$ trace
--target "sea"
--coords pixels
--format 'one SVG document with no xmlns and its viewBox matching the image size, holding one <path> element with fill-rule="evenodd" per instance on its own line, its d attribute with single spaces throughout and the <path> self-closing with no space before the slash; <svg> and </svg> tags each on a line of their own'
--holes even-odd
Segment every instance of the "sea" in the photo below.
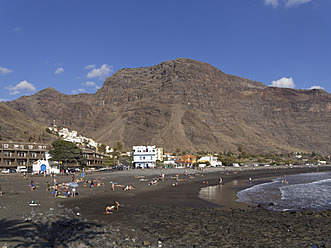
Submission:
<svg viewBox="0 0 331 248">
<path fill-rule="evenodd" d="M 331 209 L 331 173 L 309 173 L 305 174 L 289 175 L 274 179 L 270 182 L 255 185 L 240 191 L 237 194 L 237 201 L 250 204 L 265 204 L 269 210 L 280 211 L 296 211 L 307 210 L 322 211 L 327 209 Z"/>
</svg>

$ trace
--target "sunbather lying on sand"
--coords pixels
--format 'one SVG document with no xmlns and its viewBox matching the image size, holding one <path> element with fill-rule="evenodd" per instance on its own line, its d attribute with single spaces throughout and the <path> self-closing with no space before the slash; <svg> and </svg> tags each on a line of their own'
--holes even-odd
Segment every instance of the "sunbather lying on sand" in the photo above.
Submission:
<svg viewBox="0 0 331 248">
<path fill-rule="evenodd" d="M 132 185 L 128 185 L 124 187 L 123 190 L 134 190 L 134 187 Z"/>
<path fill-rule="evenodd" d="M 107 206 L 105 210 L 104 214 L 113 214 L 113 213 L 115 210 L 118 211 L 119 207 L 120 204 L 116 201 L 114 201 L 114 204 L 112 206 L 108 205 Z"/>
</svg>

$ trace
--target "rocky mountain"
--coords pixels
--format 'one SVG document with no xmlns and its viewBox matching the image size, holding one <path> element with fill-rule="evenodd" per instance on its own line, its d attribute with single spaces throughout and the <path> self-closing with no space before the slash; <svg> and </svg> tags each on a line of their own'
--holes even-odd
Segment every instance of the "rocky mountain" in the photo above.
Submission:
<svg viewBox="0 0 331 248">
<path fill-rule="evenodd" d="M 164 147 L 168 152 L 176 149 L 194 151 L 202 150 L 220 152 L 231 150 L 235 152 L 240 145 L 248 152 L 280 152 L 299 151 L 331 153 L 331 95 L 323 90 L 301 90 L 269 87 L 259 82 L 227 74 L 208 64 L 188 59 L 178 59 L 171 61 L 167 61 L 151 67 L 130 69 L 121 69 L 112 76 L 106 79 L 102 87 L 94 94 L 65 95 L 49 87 L 31 96 L 25 96 L 6 104 L 27 115 L 34 120 L 45 125 L 51 125 L 54 119 L 57 124 L 76 130 L 85 135 L 105 144 L 113 145 L 120 140 L 128 150 L 133 145 L 153 145 Z"/>
<path fill-rule="evenodd" d="M 45 130 L 46 126 L 42 125 L 31 119 L 24 114 L 8 106 L 2 102 L 0 102 L 0 140 L 4 140 L 28 142 L 49 142 L 54 140 L 54 136 L 48 134 Z"/>
</svg>

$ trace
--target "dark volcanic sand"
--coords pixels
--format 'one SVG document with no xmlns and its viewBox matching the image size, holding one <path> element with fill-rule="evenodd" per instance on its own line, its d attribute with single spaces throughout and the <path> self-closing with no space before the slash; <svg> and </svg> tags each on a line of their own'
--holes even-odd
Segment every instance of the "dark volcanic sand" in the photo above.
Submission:
<svg viewBox="0 0 331 248">
<path fill-rule="evenodd" d="M 226 172 L 222 170 L 208 173 L 195 171 L 194 179 L 189 179 L 181 173 L 179 177 L 188 181 L 179 181 L 179 186 L 171 188 L 170 183 L 175 182 L 171 175 L 172 172 L 166 173 L 166 181 L 156 186 L 149 186 L 147 182 L 140 182 L 133 175 L 140 175 L 142 171 L 135 171 L 130 173 L 92 174 L 89 178 L 95 178 L 100 175 L 104 178 L 105 186 L 91 190 L 84 188 L 78 188 L 79 196 L 74 199 L 50 199 L 60 206 L 56 208 L 55 213 L 44 211 L 42 216 L 38 216 L 31 219 L 31 215 L 23 216 L 28 219 L 1 220 L 0 228 L 6 227 L 0 236 L 0 245 L 9 244 L 20 244 L 24 246 L 41 247 L 157 247 L 310 247 L 314 245 L 329 247 L 331 242 L 330 210 L 319 213 L 313 212 L 272 212 L 256 206 L 245 206 L 229 201 L 225 201 L 225 207 L 200 199 L 198 195 L 201 188 L 217 184 L 219 176 L 223 177 L 224 187 L 234 180 L 247 180 L 250 176 L 254 179 L 260 178 L 279 177 L 283 174 L 293 174 L 307 172 L 316 172 L 317 168 L 287 168 L 285 169 L 268 169 L 249 171 Z M 103 215 L 105 205 L 110 204 L 115 200 L 119 201 L 121 205 L 119 211 L 112 215 Z M 123 184 L 132 183 L 135 187 L 135 191 L 124 191 L 115 186 L 115 191 L 110 191 L 110 180 Z M 19 234 L 24 228 L 34 230 L 31 235 Z M 47 236 L 39 234 L 38 240 L 34 236 L 38 233 L 46 232 Z M 320 171 L 331 170 L 327 167 L 318 169 Z M 208 185 L 201 183 L 208 180 Z M 22 236 L 29 239 L 22 240 Z M 155 174 L 160 173 L 155 169 Z M 154 178 L 148 175 L 148 179 Z"/>
</svg>

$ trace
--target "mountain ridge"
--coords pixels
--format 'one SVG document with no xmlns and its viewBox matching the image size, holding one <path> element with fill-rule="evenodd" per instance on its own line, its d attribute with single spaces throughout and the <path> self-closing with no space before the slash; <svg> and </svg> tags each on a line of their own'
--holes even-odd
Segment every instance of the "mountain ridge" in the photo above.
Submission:
<svg viewBox="0 0 331 248">
<path fill-rule="evenodd" d="M 73 129 L 100 142 L 113 145 L 120 140 L 128 150 L 133 145 L 156 145 L 171 151 L 178 149 L 193 151 L 203 150 L 221 152 L 231 150 L 235 152 L 240 145 L 249 152 L 276 152 L 297 151 L 331 153 L 331 142 L 328 136 L 331 132 L 331 95 L 323 90 L 304 90 L 270 87 L 259 82 L 227 74 L 208 64 L 193 60 L 180 58 L 175 60 L 169 60 L 153 66 L 136 68 L 123 68 L 104 80 L 102 87 L 94 94 L 65 95 L 53 89 L 49 88 L 28 97 L 22 97 L 6 104 L 24 113 L 30 113 L 31 118 L 46 125 L 51 125 L 54 119 L 57 124 Z"/>
</svg>

